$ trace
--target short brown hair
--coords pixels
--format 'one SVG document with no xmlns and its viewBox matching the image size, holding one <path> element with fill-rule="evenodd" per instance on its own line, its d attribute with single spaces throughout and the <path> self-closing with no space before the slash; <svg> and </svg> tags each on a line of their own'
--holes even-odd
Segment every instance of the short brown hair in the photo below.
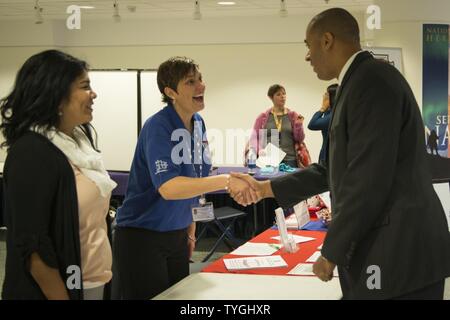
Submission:
<svg viewBox="0 0 450 320">
<path fill-rule="evenodd" d="M 192 72 L 197 72 L 199 67 L 192 59 L 185 57 L 177 56 L 169 59 L 161 64 L 158 69 L 157 74 L 157 81 L 158 87 L 162 95 L 162 101 L 168 103 L 173 100 L 165 94 L 164 89 L 168 87 L 176 91 L 178 83 L 185 78 Z"/>
<path fill-rule="evenodd" d="M 268 97 L 273 98 L 273 97 L 279 90 L 283 90 L 286 91 L 284 87 L 278 84 L 276 84 L 272 85 L 268 90 L 268 94 L 267 92 Z"/>
</svg>

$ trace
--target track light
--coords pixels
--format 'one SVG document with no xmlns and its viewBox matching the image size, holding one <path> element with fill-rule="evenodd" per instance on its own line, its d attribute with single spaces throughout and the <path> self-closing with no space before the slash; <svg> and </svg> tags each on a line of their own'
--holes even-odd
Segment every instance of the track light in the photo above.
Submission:
<svg viewBox="0 0 450 320">
<path fill-rule="evenodd" d="M 199 0 L 195 0 L 194 8 L 193 19 L 196 20 L 201 20 L 202 16 L 201 12 L 200 11 L 200 5 Z"/>
<path fill-rule="evenodd" d="M 115 22 L 119 22 L 121 21 L 121 17 L 119 13 L 119 5 L 117 1 L 118 0 L 115 0 L 113 5 L 114 13 L 113 11 L 113 16 L 112 16 Z"/>
<path fill-rule="evenodd" d="M 286 17 L 288 16 L 288 12 L 286 6 L 286 1 L 284 0 L 280 0 L 280 8 L 279 13 L 280 17 Z"/>
<path fill-rule="evenodd" d="M 43 8 L 40 7 L 39 2 L 40 1 L 36 0 L 34 8 L 35 14 L 35 24 L 42 24 L 43 22 L 42 11 L 43 13 Z"/>
</svg>

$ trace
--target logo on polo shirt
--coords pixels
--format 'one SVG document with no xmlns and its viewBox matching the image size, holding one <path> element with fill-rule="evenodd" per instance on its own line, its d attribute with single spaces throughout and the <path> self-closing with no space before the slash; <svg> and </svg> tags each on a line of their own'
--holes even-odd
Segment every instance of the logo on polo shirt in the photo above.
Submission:
<svg viewBox="0 0 450 320">
<path fill-rule="evenodd" d="M 156 170 L 155 174 L 158 174 L 169 171 L 168 170 L 168 163 L 165 161 L 161 160 L 157 160 L 156 162 L 155 160 Z"/>
</svg>

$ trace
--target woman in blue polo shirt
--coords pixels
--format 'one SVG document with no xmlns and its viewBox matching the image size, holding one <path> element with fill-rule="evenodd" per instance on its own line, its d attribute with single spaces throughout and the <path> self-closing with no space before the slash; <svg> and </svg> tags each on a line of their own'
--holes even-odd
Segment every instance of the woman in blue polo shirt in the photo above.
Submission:
<svg viewBox="0 0 450 320">
<path fill-rule="evenodd" d="M 174 57 L 161 64 L 157 73 L 158 87 L 167 106 L 147 120 L 140 134 L 130 172 L 128 187 L 123 206 L 118 209 L 114 245 L 114 256 L 117 267 L 122 299 L 149 299 L 171 286 L 189 274 L 189 259 L 195 246 L 195 224 L 192 218 L 192 208 L 201 206 L 205 193 L 226 189 L 233 194 L 240 194 L 249 204 L 256 199 L 256 195 L 245 182 L 227 175 L 208 176 L 211 164 L 205 136 L 205 127 L 203 119 L 196 113 L 204 109 L 204 99 L 205 85 L 202 80 L 202 76 L 193 60 L 183 57 Z"/>
</svg>

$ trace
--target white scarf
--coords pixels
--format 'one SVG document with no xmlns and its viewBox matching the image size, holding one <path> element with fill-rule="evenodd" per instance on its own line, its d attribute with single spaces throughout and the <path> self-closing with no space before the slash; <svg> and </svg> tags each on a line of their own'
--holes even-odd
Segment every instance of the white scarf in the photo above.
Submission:
<svg viewBox="0 0 450 320">
<path fill-rule="evenodd" d="M 73 165 L 79 168 L 83 175 L 84 175 L 94 182 L 99 189 L 102 197 L 107 197 L 117 185 L 110 177 L 106 170 L 100 153 L 93 149 L 89 140 L 82 130 L 78 127 L 75 127 L 73 133 L 75 140 L 71 137 L 53 128 L 45 133 L 44 132 L 43 128 L 35 127 L 32 130 L 45 136 L 57 147 L 62 151 Z"/>
</svg>

